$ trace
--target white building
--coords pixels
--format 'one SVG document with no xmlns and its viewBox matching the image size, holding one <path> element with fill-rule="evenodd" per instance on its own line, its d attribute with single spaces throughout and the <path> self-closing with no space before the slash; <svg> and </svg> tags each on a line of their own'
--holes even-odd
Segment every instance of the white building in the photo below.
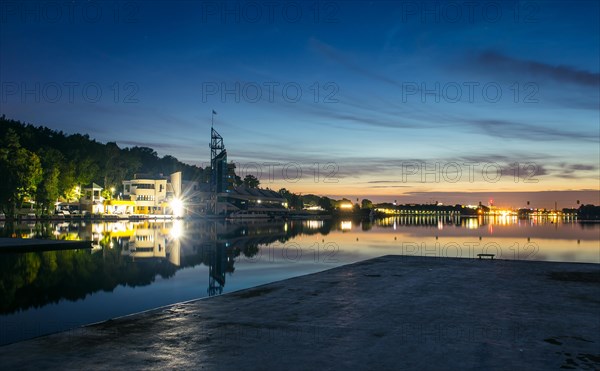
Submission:
<svg viewBox="0 0 600 371">
<path fill-rule="evenodd" d="M 181 193 L 181 172 L 176 172 L 167 177 L 160 176 L 155 177 L 144 175 L 136 175 L 133 180 L 128 180 L 123 182 L 123 198 L 134 203 L 132 213 L 137 214 L 172 215 L 180 214 L 181 210 L 177 210 L 181 204 L 179 200 Z"/>
<path fill-rule="evenodd" d="M 105 210 L 103 205 L 104 199 L 101 194 L 103 189 L 102 187 L 95 183 L 91 184 L 83 188 L 83 193 L 80 198 L 81 210 L 94 214 L 101 213 Z"/>
</svg>

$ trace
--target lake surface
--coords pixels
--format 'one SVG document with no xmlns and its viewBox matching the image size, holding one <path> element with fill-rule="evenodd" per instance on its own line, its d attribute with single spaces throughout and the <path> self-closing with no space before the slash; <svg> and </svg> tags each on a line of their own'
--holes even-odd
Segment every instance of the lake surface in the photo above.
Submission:
<svg viewBox="0 0 600 371">
<path fill-rule="evenodd" d="M 400 217 L 370 221 L 346 219 L 235 223 L 224 221 L 193 220 L 122 222 L 88 222 L 36 223 L 16 225 L 10 230 L 0 223 L 0 236 L 11 236 L 93 241 L 93 249 L 13 254 L 0 254 L 0 345 L 65 330 L 86 331 L 77 327 L 170 304 L 234 291 L 388 254 L 446 257 L 475 258 L 478 253 L 491 253 L 502 259 L 600 263 L 600 224 L 548 219 L 519 220 L 515 218 Z"/>
</svg>

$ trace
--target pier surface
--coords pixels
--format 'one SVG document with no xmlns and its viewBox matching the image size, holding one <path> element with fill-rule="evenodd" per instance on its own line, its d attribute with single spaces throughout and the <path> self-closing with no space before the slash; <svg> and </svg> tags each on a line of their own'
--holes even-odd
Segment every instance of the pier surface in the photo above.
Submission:
<svg viewBox="0 0 600 371">
<path fill-rule="evenodd" d="M 30 239 L 18 238 L 0 238 L 0 253 L 26 252 L 41 251 L 49 251 L 75 249 L 91 249 L 91 241 L 80 241 L 58 240 Z"/>
<path fill-rule="evenodd" d="M 40 368 L 63 369 L 165 369 L 170 368 L 223 369 L 515 369 L 600 368 L 600 264 L 592 264 L 391 256 L 385 256 L 350 265 L 211 298 L 173 305 L 65 332 L 0 347 L 0 362 L 4 369 Z"/>
</svg>

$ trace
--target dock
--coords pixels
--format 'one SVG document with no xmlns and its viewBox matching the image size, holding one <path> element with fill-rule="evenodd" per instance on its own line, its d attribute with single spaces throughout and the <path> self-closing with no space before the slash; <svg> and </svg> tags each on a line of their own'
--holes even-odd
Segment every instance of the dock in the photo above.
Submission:
<svg viewBox="0 0 600 371">
<path fill-rule="evenodd" d="M 66 250 L 73 249 L 91 249 L 91 241 L 78 241 L 56 240 L 33 239 L 15 238 L 0 238 L 0 253 L 18 253 L 23 252 L 46 251 Z"/>
</svg>

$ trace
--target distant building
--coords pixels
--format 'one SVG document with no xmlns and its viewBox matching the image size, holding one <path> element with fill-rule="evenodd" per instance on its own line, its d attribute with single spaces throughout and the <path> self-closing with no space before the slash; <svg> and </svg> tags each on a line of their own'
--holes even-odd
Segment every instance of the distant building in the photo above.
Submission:
<svg viewBox="0 0 600 371">
<path fill-rule="evenodd" d="M 223 214 L 243 210 L 251 211 L 259 213 L 265 213 L 275 215 L 282 215 L 288 213 L 288 206 L 287 201 L 280 193 L 270 190 L 255 188 L 248 188 L 244 186 L 240 186 L 226 192 L 217 195 L 217 214 Z"/>
<path fill-rule="evenodd" d="M 102 194 L 103 187 L 102 187 L 95 183 L 91 183 L 90 185 L 83 187 L 83 193 L 80 200 L 81 207 L 82 211 L 84 211 L 95 214 L 104 212 L 104 204 L 103 206 L 104 199 L 101 194 Z"/>
</svg>

